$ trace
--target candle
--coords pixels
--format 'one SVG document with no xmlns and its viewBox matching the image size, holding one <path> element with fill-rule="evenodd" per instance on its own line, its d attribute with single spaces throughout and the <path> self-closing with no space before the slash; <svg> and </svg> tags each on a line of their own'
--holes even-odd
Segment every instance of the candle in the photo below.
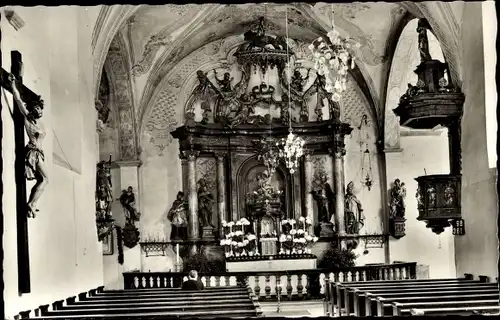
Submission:
<svg viewBox="0 0 500 320">
<path fill-rule="evenodd" d="M 179 245 L 177 242 L 176 247 L 176 261 L 178 265 L 179 263 Z"/>
</svg>

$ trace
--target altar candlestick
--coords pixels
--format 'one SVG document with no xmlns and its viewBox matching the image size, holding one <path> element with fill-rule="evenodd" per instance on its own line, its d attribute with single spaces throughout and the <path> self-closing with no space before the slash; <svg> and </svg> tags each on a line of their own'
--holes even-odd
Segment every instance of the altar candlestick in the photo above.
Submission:
<svg viewBox="0 0 500 320">
<path fill-rule="evenodd" d="M 177 242 L 176 247 L 176 261 L 178 265 L 179 263 L 179 245 Z"/>
</svg>

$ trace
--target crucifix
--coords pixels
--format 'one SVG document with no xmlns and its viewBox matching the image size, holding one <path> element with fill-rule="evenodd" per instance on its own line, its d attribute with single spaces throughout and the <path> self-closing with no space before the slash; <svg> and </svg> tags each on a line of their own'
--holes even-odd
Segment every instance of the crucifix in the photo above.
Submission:
<svg viewBox="0 0 500 320">
<path fill-rule="evenodd" d="M 12 114 L 14 125 L 15 151 L 15 158 L 16 206 L 17 234 L 18 272 L 18 286 L 19 294 L 31 292 L 30 283 L 29 253 L 28 238 L 28 217 L 35 217 L 37 202 L 47 182 L 47 178 L 42 147 L 42 140 L 45 135 L 40 121 L 43 102 L 38 95 L 22 84 L 22 55 L 17 51 L 11 51 L 11 73 L 4 70 L 1 66 L 2 61 L 0 60 L 0 87 L 12 93 L 14 98 Z M 27 199 L 27 186 L 26 179 L 37 181 L 33 187 L 28 202 Z M 25 128 L 29 139 L 28 143 L 25 147 Z"/>
</svg>

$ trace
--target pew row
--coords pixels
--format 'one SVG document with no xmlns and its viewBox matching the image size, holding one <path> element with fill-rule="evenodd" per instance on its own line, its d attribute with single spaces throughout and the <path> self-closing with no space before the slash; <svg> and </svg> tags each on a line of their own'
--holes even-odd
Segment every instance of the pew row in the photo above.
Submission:
<svg viewBox="0 0 500 320">
<path fill-rule="evenodd" d="M 429 298 L 425 301 L 429 302 L 439 296 L 446 296 L 448 300 L 453 301 L 453 295 L 459 296 L 469 296 L 473 300 L 480 300 L 480 295 L 486 294 L 486 299 L 490 298 L 494 298 L 498 300 L 498 285 L 493 283 L 488 283 L 487 277 L 480 276 L 480 281 L 476 281 L 472 280 L 472 275 L 466 274 L 465 278 L 441 279 L 404 280 L 394 281 L 382 281 L 367 283 L 327 283 L 325 290 L 325 311 L 327 315 L 349 315 L 347 316 L 383 315 L 392 314 L 392 305 L 388 303 L 397 297 L 408 298 L 408 302 L 415 301 L 412 297 L 417 299 L 424 294 L 428 294 Z M 389 299 L 383 307 L 381 312 L 376 308 L 382 308 L 376 304 L 379 294 L 381 298 Z"/>
<path fill-rule="evenodd" d="M 236 287 L 226 287 L 218 289 L 212 288 L 200 291 L 184 291 L 176 289 L 166 289 L 144 290 L 131 292 L 127 290 L 123 291 L 106 291 L 92 292 L 89 296 L 81 295 L 79 300 L 71 299 L 67 300 L 65 305 L 61 302 L 55 303 L 50 311 L 45 306 L 40 308 L 42 315 L 32 319 L 160 319 L 182 319 L 226 317 L 236 318 L 240 317 L 244 318 L 259 317 L 262 313 L 258 300 L 249 287 L 244 285 Z M 29 319 L 30 312 L 22 314 L 22 319 Z"/>
</svg>

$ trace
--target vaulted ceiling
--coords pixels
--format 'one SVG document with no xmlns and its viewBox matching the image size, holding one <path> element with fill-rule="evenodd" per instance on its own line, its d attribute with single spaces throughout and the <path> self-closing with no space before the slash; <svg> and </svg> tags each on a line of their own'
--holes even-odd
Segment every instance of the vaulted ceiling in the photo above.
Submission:
<svg viewBox="0 0 500 320">
<path fill-rule="evenodd" d="M 333 10 L 335 23 L 342 36 L 350 36 L 361 44 L 356 53 L 358 71 L 365 83 L 364 93 L 371 102 L 377 115 L 383 114 L 383 104 L 388 71 L 397 38 L 402 29 L 403 22 L 408 20 L 409 12 L 416 16 L 422 14 L 414 4 L 406 2 L 383 2 L 365 3 L 300 3 L 280 4 L 270 3 L 248 4 L 201 4 L 141 6 L 121 29 L 117 36 L 121 38 L 123 60 L 129 70 L 133 95 L 133 102 L 138 129 L 142 130 L 148 110 L 159 103 L 160 95 L 176 65 L 189 58 L 198 50 L 208 44 L 215 43 L 219 40 L 241 36 L 248 29 L 249 25 L 261 16 L 265 17 L 267 30 L 270 34 L 286 36 L 286 18 L 288 18 L 288 33 L 290 38 L 307 43 L 320 36 L 324 36 L 331 28 Z M 175 111 L 163 110 L 167 117 Z"/>
</svg>

